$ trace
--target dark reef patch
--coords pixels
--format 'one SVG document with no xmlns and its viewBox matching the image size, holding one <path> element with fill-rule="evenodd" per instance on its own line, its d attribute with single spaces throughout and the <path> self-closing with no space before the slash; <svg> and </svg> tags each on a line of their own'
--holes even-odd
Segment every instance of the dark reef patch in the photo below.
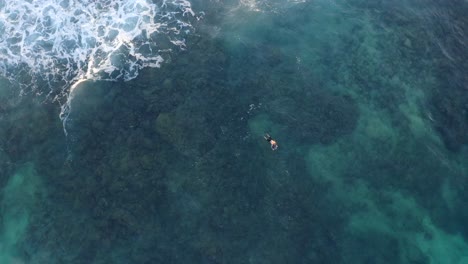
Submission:
<svg viewBox="0 0 468 264">
<path fill-rule="evenodd" d="M 434 126 L 441 136 L 447 149 L 456 152 L 460 150 L 462 146 L 468 144 L 468 85 L 465 89 L 461 88 L 457 89 L 457 87 L 447 87 L 447 89 L 441 89 L 433 94 L 431 100 L 432 106 L 431 108 L 434 121 Z"/>
<path fill-rule="evenodd" d="M 359 115 L 359 110 L 357 105 L 351 97 L 342 95 L 338 95 L 328 91 L 320 90 L 311 92 L 306 95 L 295 93 L 288 97 L 284 97 L 273 100 L 267 104 L 267 110 L 272 116 L 273 120 L 279 124 L 285 132 L 303 143 L 314 143 L 330 144 L 340 137 L 349 134 L 355 129 Z"/>
</svg>

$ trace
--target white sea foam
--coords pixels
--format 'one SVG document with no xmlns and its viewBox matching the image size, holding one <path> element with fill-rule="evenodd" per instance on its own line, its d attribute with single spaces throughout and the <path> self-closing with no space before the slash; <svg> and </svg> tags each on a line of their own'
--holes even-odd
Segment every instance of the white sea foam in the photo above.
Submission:
<svg viewBox="0 0 468 264">
<path fill-rule="evenodd" d="M 143 67 L 159 67 L 164 60 L 164 55 L 176 48 L 181 50 L 186 48 L 184 37 L 192 31 L 190 20 L 196 15 L 191 8 L 191 2 L 184 0 L 98 0 L 0 0 L 0 74 L 14 82 L 18 82 L 24 87 L 35 88 L 37 92 L 44 92 L 44 87 L 34 86 L 38 81 L 48 82 L 47 92 L 57 93 L 56 88 L 61 89 L 66 97 L 82 80 L 132 80 Z M 26 71 L 31 78 L 20 78 L 18 74 Z M 61 117 L 67 116 L 68 103 L 63 108 Z"/>
<path fill-rule="evenodd" d="M 239 7 L 237 8 L 243 9 L 247 9 L 248 11 L 257 12 L 271 12 L 275 13 L 279 11 L 292 5 L 305 3 L 309 1 L 310 0 L 240 0 L 239 3 Z"/>
<path fill-rule="evenodd" d="M 121 79 L 128 80 L 136 77 L 140 68 L 147 67 L 159 67 L 162 61 L 160 43 L 162 43 L 166 52 L 169 48 L 164 38 L 169 38 L 175 46 L 184 41 L 181 32 L 191 29 L 187 16 L 195 15 L 191 8 L 190 2 L 177 0 L 154 3 L 147 0 L 132 0 L 128 1 L 114 0 L 101 1 L 85 0 L 61 0 L 11 1 L 0 0 L 0 65 L 2 74 L 8 77 L 13 76 L 18 67 L 25 65 L 32 75 L 52 80 L 62 80 L 69 83 L 79 79 Z"/>
</svg>

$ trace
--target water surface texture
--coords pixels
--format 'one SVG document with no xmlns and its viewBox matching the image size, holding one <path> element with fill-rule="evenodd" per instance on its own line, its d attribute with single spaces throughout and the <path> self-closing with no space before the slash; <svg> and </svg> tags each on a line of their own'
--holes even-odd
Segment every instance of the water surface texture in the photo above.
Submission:
<svg viewBox="0 0 468 264">
<path fill-rule="evenodd" d="M 464 0 L 371 1 L 367 0 L 162 0 L 37 0 L 0 0 L 0 264 L 81 264 L 218 263 L 281 264 L 287 263 L 468 264 L 468 191 L 468 2 Z M 280 147 L 274 152 L 262 136 L 269 132 Z"/>
</svg>

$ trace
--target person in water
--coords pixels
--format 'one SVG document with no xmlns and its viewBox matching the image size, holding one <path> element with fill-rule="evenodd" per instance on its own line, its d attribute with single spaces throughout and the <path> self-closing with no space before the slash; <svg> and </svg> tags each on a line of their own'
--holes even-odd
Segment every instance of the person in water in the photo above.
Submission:
<svg viewBox="0 0 468 264">
<path fill-rule="evenodd" d="M 267 132 L 264 136 L 265 140 L 269 142 L 271 146 L 271 148 L 273 151 L 277 149 L 278 147 L 278 145 L 276 141 L 272 139 L 272 138 Z"/>
</svg>

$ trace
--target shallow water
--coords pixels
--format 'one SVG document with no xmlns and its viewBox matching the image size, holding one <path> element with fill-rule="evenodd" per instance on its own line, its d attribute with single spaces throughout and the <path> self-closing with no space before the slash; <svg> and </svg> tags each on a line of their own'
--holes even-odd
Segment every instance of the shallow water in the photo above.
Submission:
<svg viewBox="0 0 468 264">
<path fill-rule="evenodd" d="M 410 1 L 285 1 L 170 1 L 108 1 L 92 5 L 85 1 L 41 1 L 41 5 L 0 1 L 0 178 L 1 190 L 0 263 L 410 263 L 468 263 L 468 216 L 465 207 L 468 172 L 468 158 L 467 1 Z M 273 152 L 262 136 L 267 132 L 279 143 L 279 149 Z M 38 42 L 33 33 L 39 29 L 45 42 Z"/>
</svg>

